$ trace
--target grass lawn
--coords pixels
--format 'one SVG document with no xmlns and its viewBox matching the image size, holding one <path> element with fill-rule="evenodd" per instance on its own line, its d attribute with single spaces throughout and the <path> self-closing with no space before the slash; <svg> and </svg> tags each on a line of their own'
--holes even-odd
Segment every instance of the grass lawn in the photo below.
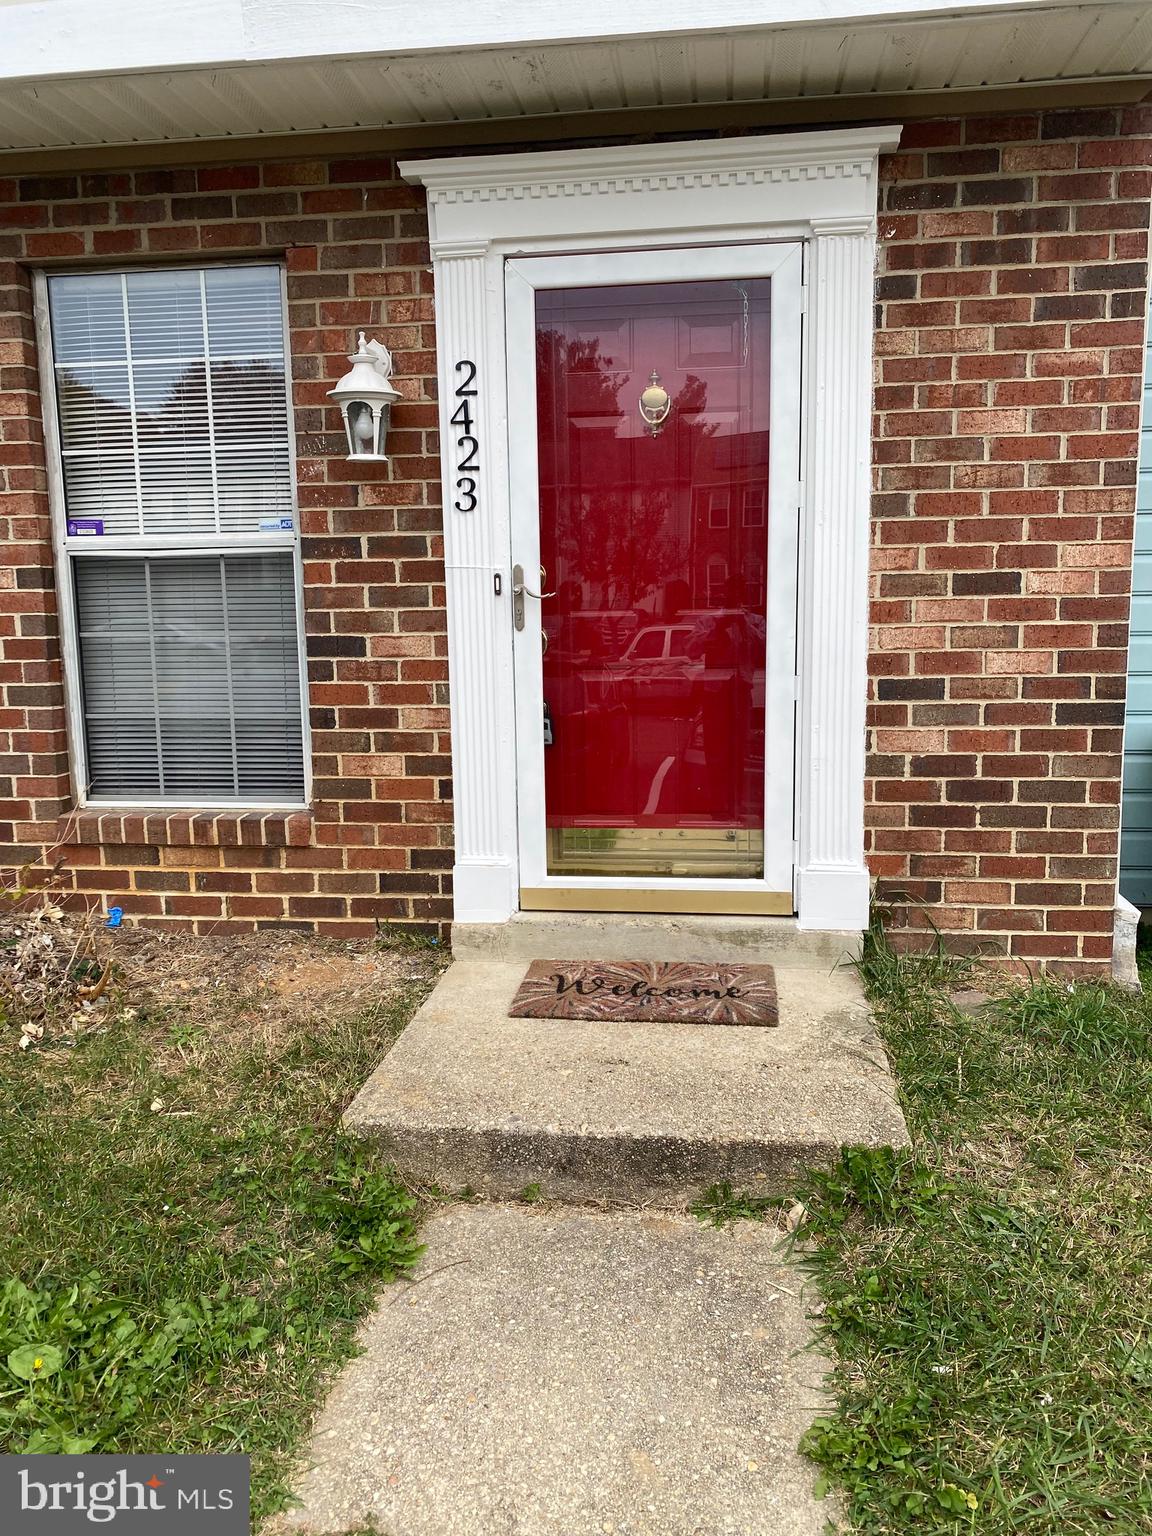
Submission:
<svg viewBox="0 0 1152 1536">
<path fill-rule="evenodd" d="M 247 1451 L 253 1456 L 253 1513 L 257 1519 L 283 1502 L 287 1469 L 332 1371 L 350 1354 L 353 1328 L 381 1282 L 402 1272 L 418 1254 L 418 1201 L 337 1128 L 339 1114 L 431 986 L 442 965 L 439 951 L 411 944 L 344 946 L 272 934 L 236 940 L 157 939 L 125 932 L 116 938 L 116 979 L 97 1005 L 50 1019 L 30 1049 L 17 1048 L 29 1003 L 10 989 L 0 1008 L 0 1451 Z M 13 922 L 9 918 L 0 957 L 13 955 Z"/>
<path fill-rule="evenodd" d="M 804 1193 L 810 1216 L 803 1228 L 824 1300 L 819 1323 L 834 1362 L 835 1413 L 810 1432 L 805 1447 L 843 1497 L 851 1528 L 865 1536 L 883 1533 L 1063 1533 L 1152 1533 L 1152 1002 L 1107 986 L 1046 980 L 1013 986 L 946 957 L 901 958 L 875 929 L 869 938 L 862 970 L 895 1068 L 915 1146 L 909 1155 L 845 1153 L 840 1166 Z M 992 1002 L 967 1013 L 949 1003 L 949 993 L 967 985 L 996 992 Z"/>
</svg>

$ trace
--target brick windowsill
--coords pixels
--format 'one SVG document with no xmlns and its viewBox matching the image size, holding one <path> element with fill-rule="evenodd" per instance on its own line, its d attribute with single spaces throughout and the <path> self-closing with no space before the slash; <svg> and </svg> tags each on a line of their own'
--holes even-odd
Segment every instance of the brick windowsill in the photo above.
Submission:
<svg viewBox="0 0 1152 1536">
<path fill-rule="evenodd" d="M 57 846 L 69 843 L 207 847 L 309 846 L 312 841 L 314 816 L 311 810 L 228 810 L 194 811 L 157 808 L 123 809 L 84 808 L 59 817 L 56 826 Z"/>
</svg>

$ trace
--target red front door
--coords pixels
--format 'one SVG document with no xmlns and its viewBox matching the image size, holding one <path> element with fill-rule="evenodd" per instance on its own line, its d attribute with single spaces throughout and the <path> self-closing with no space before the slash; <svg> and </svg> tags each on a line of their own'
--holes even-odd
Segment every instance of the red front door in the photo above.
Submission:
<svg viewBox="0 0 1152 1536">
<path fill-rule="evenodd" d="M 539 500 L 543 627 L 544 779 L 548 875 L 685 876 L 757 879 L 764 875 L 770 384 L 770 278 L 541 289 L 535 294 Z"/>
</svg>

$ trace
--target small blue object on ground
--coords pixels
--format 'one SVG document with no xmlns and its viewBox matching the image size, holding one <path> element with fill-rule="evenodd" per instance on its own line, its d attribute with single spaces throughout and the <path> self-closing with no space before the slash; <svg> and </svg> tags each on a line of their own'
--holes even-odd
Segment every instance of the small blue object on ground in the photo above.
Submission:
<svg viewBox="0 0 1152 1536">
<path fill-rule="evenodd" d="M 118 906 L 114 906 L 109 909 L 106 926 L 110 928 L 117 928 L 121 926 L 123 913 L 122 908 Z"/>
</svg>

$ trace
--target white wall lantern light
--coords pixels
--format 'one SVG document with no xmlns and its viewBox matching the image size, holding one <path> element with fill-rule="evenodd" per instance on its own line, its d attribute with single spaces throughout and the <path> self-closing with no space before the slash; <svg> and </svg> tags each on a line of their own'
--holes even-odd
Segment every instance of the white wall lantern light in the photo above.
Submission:
<svg viewBox="0 0 1152 1536">
<path fill-rule="evenodd" d="M 362 330 L 358 335 L 358 351 L 348 356 L 353 368 L 327 393 L 342 409 L 349 449 L 348 459 L 386 462 L 385 445 L 393 403 L 402 396 L 391 384 L 393 361 L 389 350 L 376 340 L 368 340 Z"/>
</svg>

